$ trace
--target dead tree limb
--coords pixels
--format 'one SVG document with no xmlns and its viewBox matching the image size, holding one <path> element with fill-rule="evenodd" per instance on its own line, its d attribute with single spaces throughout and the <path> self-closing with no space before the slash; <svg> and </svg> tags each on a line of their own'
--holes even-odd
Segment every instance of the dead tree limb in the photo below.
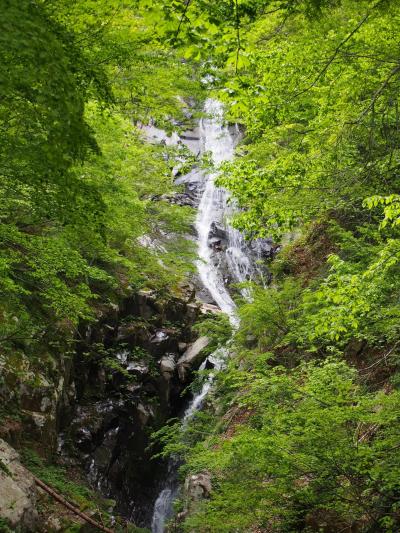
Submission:
<svg viewBox="0 0 400 533">
<path fill-rule="evenodd" d="M 35 476 L 33 476 L 35 483 L 55 500 L 60 503 L 64 506 L 89 524 L 106 533 L 114 533 L 114 531 L 106 527 L 95 520 L 86 514 L 82 512 L 77 508 L 66 500 L 66 499 L 51 488 L 38 478 Z"/>
</svg>

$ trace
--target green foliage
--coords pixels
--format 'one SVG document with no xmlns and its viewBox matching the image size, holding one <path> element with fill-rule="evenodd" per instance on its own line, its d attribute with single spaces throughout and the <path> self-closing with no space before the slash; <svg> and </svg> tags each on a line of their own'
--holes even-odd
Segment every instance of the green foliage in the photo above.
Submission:
<svg viewBox="0 0 400 533">
<path fill-rule="evenodd" d="M 329 255 L 327 265 L 321 259 L 321 269 L 305 282 L 298 264 L 291 265 L 298 277 L 289 277 L 280 272 L 273 286 L 267 289 L 250 285 L 252 299 L 239 307 L 241 323 L 231 350 L 233 357 L 226 370 L 218 376 L 214 402 L 218 416 L 203 413 L 203 427 L 196 420 L 186 428 L 176 429 L 166 436 L 166 450 L 177 451 L 187 459 L 182 473 L 211 472 L 213 485 L 211 498 L 197 504 L 184 522 L 184 530 L 205 532 L 262 530 L 275 531 L 313 531 L 319 528 L 357 528 L 361 531 L 394 531 L 399 525 L 397 469 L 400 459 L 397 445 L 399 412 L 398 291 L 398 241 L 395 228 L 384 228 L 384 235 L 375 223 L 353 226 L 346 221 L 347 229 L 333 222 L 324 229 L 335 244 L 338 253 Z M 292 245 L 293 262 L 308 253 L 309 236 L 305 235 Z M 321 243 L 326 242 L 326 234 L 317 236 Z M 345 361 L 343 355 L 352 357 L 351 364 Z"/>
<path fill-rule="evenodd" d="M 80 478 L 77 471 L 73 470 L 50 461 L 46 461 L 32 449 L 24 447 L 21 451 L 21 458 L 23 465 L 42 481 L 56 491 L 68 501 L 82 510 L 91 514 L 103 524 L 109 527 L 112 522 L 112 518 L 109 513 L 110 505 L 114 507 L 115 501 L 105 499 L 88 486 L 87 482 Z M 81 530 L 82 524 L 73 523 L 72 517 L 62 517 L 63 531 L 77 532 Z M 121 531 L 123 521 L 118 520 L 116 527 L 116 531 Z M 45 514 L 51 510 L 51 502 L 42 509 Z M 53 512 L 57 514 L 60 510 L 56 507 Z"/>
<path fill-rule="evenodd" d="M 10 476 L 12 475 L 6 464 L 2 463 L 4 462 L 0 460 L 0 470 L 8 476 Z"/>
<path fill-rule="evenodd" d="M 370 209 L 374 208 L 378 206 L 383 206 L 384 218 L 380 225 L 381 229 L 385 227 L 389 224 L 396 226 L 400 224 L 400 198 L 398 194 L 391 194 L 391 195 L 384 197 L 376 195 L 365 199 L 363 204 Z"/>
<path fill-rule="evenodd" d="M 232 335 L 232 327 L 227 316 L 221 313 L 203 319 L 195 324 L 194 329 L 198 332 L 200 336 L 207 336 L 210 341 L 204 352 L 209 354 L 221 347 L 226 345 Z"/>
<path fill-rule="evenodd" d="M 296 336 L 306 335 L 309 343 L 316 339 L 332 341 L 342 346 L 348 343 L 351 338 L 358 338 L 366 340 L 372 345 L 378 343 L 388 343 L 398 338 L 398 321 L 400 310 L 398 303 L 398 298 L 400 287 L 397 282 L 399 271 L 399 242 L 391 239 L 379 252 L 377 257 L 368 266 L 365 270 L 360 269 L 359 265 L 344 261 L 337 256 L 330 256 L 331 273 L 327 276 L 316 290 L 310 289 L 304 292 L 302 314 L 297 324 Z M 305 320 L 302 325 L 301 319 Z"/>
<path fill-rule="evenodd" d="M 170 427 L 163 436 L 167 451 L 183 454 L 187 462 L 183 472 L 211 471 L 214 489 L 209 500 L 194 504 L 182 528 L 188 531 L 323 531 L 327 530 L 392 531 L 399 529 L 398 436 L 399 294 L 399 153 L 398 118 L 400 74 L 396 34 L 400 13 L 397 1 L 270 1 L 204 2 L 153 2 L 149 17 L 164 19 L 159 28 L 159 38 L 182 51 L 186 58 L 202 63 L 203 74 L 211 74 L 215 95 L 225 103 L 228 120 L 241 123 L 246 135 L 237 150 L 237 158 L 219 168 L 218 183 L 229 190 L 240 208 L 234 224 L 249 237 L 273 237 L 287 246 L 272 266 L 274 278 L 269 289 L 249 285 L 252 299 L 239 305 L 241 324 L 231 346 L 232 360 L 218 378 L 214 409 L 219 416 L 205 414 L 186 428 Z M 287 247 L 288 234 L 294 242 Z"/>
<path fill-rule="evenodd" d="M 398 3 L 388 0 L 308 0 L 138 1 L 0 0 L 0 85 L 0 346 L 19 373 L 25 355 L 34 360 L 39 344 L 66 348 L 80 322 L 94 319 L 97 307 L 127 290 L 149 287 L 167 298 L 192 269 L 193 252 L 185 239 L 193 213 L 159 198 L 172 191 L 171 171 L 178 163 L 185 172 L 195 160 L 180 148 L 146 145 L 140 128 L 149 121 L 167 130 L 189 125 L 199 110 L 188 110 L 188 98 L 204 95 L 198 79 L 207 75 L 215 95 L 225 103 L 229 120 L 239 122 L 247 134 L 238 148 L 239 159 L 221 166 L 218 181 L 232 193 L 240 209 L 234 224 L 249 236 L 274 236 L 277 240 L 300 227 L 304 237 L 294 240 L 275 265 L 273 285 L 268 290 L 250 283 L 251 300 L 240 304 L 241 325 L 230 348 L 235 355 L 217 379 L 217 388 L 208 401 L 217 408 L 199 413 L 188 426 L 172 422 L 154 436 L 165 445 L 163 455 L 179 455 L 187 461 L 182 472 L 210 471 L 214 479 L 211 498 L 194 506 L 182 529 L 201 532 L 346 530 L 395 532 L 399 527 L 399 320 L 400 316 L 399 151 L 398 116 L 400 85 L 397 33 L 400 15 Z M 85 488 L 69 480 L 63 468 L 47 464 L 27 450 L 24 461 L 40 478 L 85 507 L 92 496 Z M 198 331 L 211 337 L 210 351 L 226 344 L 232 330 L 224 316 L 200 322 Z M 111 372 L 126 373 L 109 352 L 96 353 Z"/>
<path fill-rule="evenodd" d="M 3 533 L 14 533 L 9 524 L 2 518 L 0 518 L 0 532 Z"/>
<path fill-rule="evenodd" d="M 380 9 L 370 2 L 346 0 L 322 13 L 320 17 L 311 19 L 299 13 L 284 14 L 280 11 L 259 17 L 250 29 L 243 32 L 242 43 L 250 63 L 239 76 L 228 81 L 221 96 L 229 107 L 231 117 L 242 121 L 247 131 L 246 143 L 240 151 L 243 155 L 239 162 L 225 166 L 220 182 L 232 191 L 245 211 L 238 217 L 237 224 L 251 234 L 280 235 L 297 224 L 312 219 L 321 213 L 334 209 L 346 211 L 351 215 L 360 208 L 364 197 L 374 195 L 385 195 L 397 192 L 396 179 L 399 142 L 395 133 L 399 78 L 396 60 L 392 62 L 392 52 L 395 48 L 392 29 L 399 17 L 398 7 L 391 1 Z"/>
<path fill-rule="evenodd" d="M 251 293 L 252 299 L 241 306 L 239 310 L 239 314 L 241 321 L 241 326 L 236 337 L 244 344 L 250 345 L 255 343 L 260 351 L 276 346 L 289 332 L 293 314 L 297 311 L 300 289 L 299 284 L 295 280 L 288 278 L 281 287 L 272 287 L 267 290 L 255 285 L 251 286 Z"/>
<path fill-rule="evenodd" d="M 72 338 L 79 321 L 94 319 L 96 307 L 113 293 L 148 286 L 165 293 L 176 287 L 192 268 L 193 251 L 183 237 L 190 225 L 191 211 L 163 202 L 152 202 L 151 197 L 172 191 L 171 170 L 181 155 L 175 150 L 146 144 L 133 119 L 147 121 L 152 118 L 171 129 L 172 117 L 182 119 L 186 105 L 183 99 L 200 85 L 188 66 L 161 50 L 139 13 L 117 1 L 93 2 L 89 0 L 40 2 L 25 0 L 18 3 L 2 0 L 0 28 L 0 81 L 3 96 L 0 103 L 0 316 L 0 345 L 3 350 L 12 350 L 17 346 L 31 352 L 50 332 Z M 164 100 L 155 102 L 155 94 L 162 89 Z M 155 245 L 145 247 L 143 239 Z M 166 233 L 177 237 L 165 239 Z"/>
<path fill-rule="evenodd" d="M 367 514 L 371 523 L 385 530 L 390 530 L 390 524 L 397 524 L 398 470 L 399 459 L 397 447 L 392 448 L 398 437 L 397 421 L 400 397 L 398 392 L 369 394 L 356 384 L 356 373 L 342 361 L 328 359 L 322 365 L 310 363 L 291 371 L 278 367 L 273 368 L 267 365 L 257 365 L 243 375 L 245 382 L 245 393 L 241 392 L 237 405 L 251 414 L 246 423 L 237 424 L 228 439 L 223 432 L 220 438 L 210 438 L 198 444 L 189 453 L 189 469 L 194 472 L 209 470 L 213 475 L 213 492 L 211 500 L 202 502 L 185 522 L 185 531 L 248 531 L 251 527 L 276 531 L 301 531 L 318 519 L 322 511 L 327 527 L 349 527 L 356 524 L 362 525 Z"/>
<path fill-rule="evenodd" d="M 36 452 L 28 448 L 22 450 L 21 456 L 23 464 L 36 476 L 51 487 L 67 498 L 78 504 L 81 508 L 85 508 L 95 506 L 98 499 L 94 492 L 86 486 L 77 482 L 71 481 L 68 477 L 66 468 L 52 464 L 47 464 Z"/>
</svg>

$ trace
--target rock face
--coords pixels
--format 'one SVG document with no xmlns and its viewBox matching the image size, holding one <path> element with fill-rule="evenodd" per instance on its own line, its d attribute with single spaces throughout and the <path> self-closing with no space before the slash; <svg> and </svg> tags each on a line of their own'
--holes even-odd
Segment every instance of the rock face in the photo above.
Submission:
<svg viewBox="0 0 400 533">
<path fill-rule="evenodd" d="M 25 354 L 17 353 L 5 361 L 0 354 L 0 370 L 3 379 L 0 384 L 0 403 L 12 412 L 12 406 L 22 415 L 20 420 L 3 419 L 0 425 L 0 436 L 16 447 L 24 440 L 31 440 L 40 445 L 44 453 L 53 454 L 57 447 L 57 434 L 60 454 L 65 464 L 84 469 L 94 487 L 117 502 L 117 510 L 140 525 L 149 524 L 157 488 L 163 473 L 164 463 L 150 458 L 159 450 L 148 440 L 151 432 L 158 429 L 171 417 L 179 416 L 186 400 L 182 395 L 188 384 L 192 370 L 198 368 L 201 361 L 200 348 L 205 345 L 204 340 L 197 342 L 191 328 L 202 311 L 201 304 L 195 302 L 193 288 L 188 286 L 179 297 L 169 296 L 163 300 L 151 290 L 142 290 L 115 303 L 104 304 L 97 309 L 97 322 L 88 326 L 82 326 L 79 333 L 74 357 L 63 356 L 73 351 L 71 346 L 59 347 L 52 353 L 43 351 L 40 355 L 40 365 L 36 368 Z M 25 486 L 1 468 L 3 463 L 17 464 L 17 456 L 4 447 L 0 451 L 5 456 L 0 466 L 1 486 L 0 490 L 1 516 L 7 516 L 11 522 L 25 524 L 34 520 L 34 490 L 31 477 L 25 471 L 20 477 L 26 479 Z"/>
<path fill-rule="evenodd" d="M 210 231 L 208 236 L 210 240 L 211 239 L 213 238 L 218 239 L 221 241 L 227 241 L 228 237 L 226 229 L 219 223 L 214 221 L 211 225 Z"/>
<path fill-rule="evenodd" d="M 186 478 L 184 488 L 184 496 L 185 514 L 191 512 L 198 502 L 204 499 L 209 497 L 212 489 L 211 478 L 210 474 L 207 472 L 203 472 L 201 473 L 189 476 Z"/>
<path fill-rule="evenodd" d="M 191 378 L 191 371 L 199 367 L 202 356 L 201 352 L 209 341 L 205 337 L 195 340 L 192 331 L 192 326 L 201 312 L 201 306 L 192 301 L 193 293 L 189 290 L 186 298 L 173 298 L 162 301 L 152 291 L 142 291 L 122 302 L 118 308 L 105 311 L 95 327 L 81 332 L 82 341 L 74 365 L 74 382 L 76 386 L 76 407 L 65 413 L 62 430 L 63 452 L 66 460 L 85 467 L 92 485 L 102 491 L 104 495 L 117 501 L 117 510 L 142 526 L 149 523 L 159 478 L 163 473 L 163 463 L 150 459 L 157 451 L 149 441 L 149 434 L 163 425 L 167 419 L 178 415 L 183 406 L 182 393 Z"/>
<path fill-rule="evenodd" d="M 278 246 L 274 244 L 272 238 L 259 238 L 252 241 L 250 246 L 254 253 L 260 258 L 269 259 L 273 258 L 278 250 Z"/>
<path fill-rule="evenodd" d="M 2 379 L 0 385 L 0 402 L 5 412 L 17 412 L 21 415 L 17 422 L 12 418 L 3 418 L 0 425 L 0 436 L 14 446 L 18 446 L 22 439 L 43 443 L 43 452 L 53 453 L 57 443 L 58 417 L 61 408 L 66 408 L 74 398 L 74 389 L 70 379 L 72 360 L 63 354 L 68 350 L 68 346 L 56 349 L 52 353 L 47 347 L 43 347 L 43 351 L 38 353 L 36 358 L 29 357 L 21 350 L 11 354 L 0 354 L 0 372 Z"/>
<path fill-rule="evenodd" d="M 191 370 L 197 370 L 205 357 L 204 350 L 210 342 L 208 337 L 203 336 L 196 340 L 185 352 L 179 359 L 177 363 L 178 373 L 179 377 L 182 382 L 186 382 L 188 379 L 188 375 Z"/>
<path fill-rule="evenodd" d="M 18 530 L 34 531 L 38 521 L 38 516 L 35 508 L 36 502 L 36 489 L 34 480 L 31 474 L 23 467 L 19 461 L 19 457 L 16 451 L 4 441 L 0 439 L 0 517 L 9 524 L 11 528 L 19 528 Z"/>
<path fill-rule="evenodd" d="M 177 192 L 166 194 L 153 196 L 151 199 L 154 201 L 165 201 L 169 203 L 177 205 L 182 206 L 196 207 L 197 202 L 196 198 L 190 189 L 188 188 L 186 192 L 181 193 Z"/>
</svg>

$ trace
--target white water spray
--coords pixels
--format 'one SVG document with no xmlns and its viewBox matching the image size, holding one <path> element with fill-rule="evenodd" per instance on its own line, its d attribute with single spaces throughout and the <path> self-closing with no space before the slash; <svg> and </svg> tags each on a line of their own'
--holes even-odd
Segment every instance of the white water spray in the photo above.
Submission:
<svg viewBox="0 0 400 533">
<path fill-rule="evenodd" d="M 221 272 L 213 262 L 213 252 L 208 239 L 214 222 L 226 228 L 228 246 L 225 253 L 228 267 L 235 281 L 240 283 L 248 280 L 251 272 L 251 262 L 245 252 L 246 248 L 243 237 L 240 232 L 230 226 L 226 221 L 234 214 L 234 208 L 228 204 L 228 196 L 226 190 L 214 186 L 218 171 L 205 176 L 205 186 L 198 209 L 196 220 L 196 228 L 198 235 L 198 254 L 200 258 L 197 264 L 200 279 L 222 311 L 227 313 L 233 326 L 238 326 L 238 319 L 236 315 L 236 307 L 229 293 Z M 209 117 L 201 121 L 202 152 L 211 152 L 212 163 L 217 167 L 223 162 L 233 158 L 238 135 L 232 135 L 223 121 L 223 108 L 221 103 L 211 99 L 207 99 L 204 110 Z"/>
</svg>

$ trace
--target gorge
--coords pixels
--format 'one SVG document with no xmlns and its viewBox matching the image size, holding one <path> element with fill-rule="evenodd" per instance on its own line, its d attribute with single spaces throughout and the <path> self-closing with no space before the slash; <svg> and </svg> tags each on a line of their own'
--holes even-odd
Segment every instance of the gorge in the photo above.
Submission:
<svg viewBox="0 0 400 533">
<path fill-rule="evenodd" d="M 0 0 L 0 533 L 313 533 L 392 533 L 400 530 L 400 116 L 399 1 L 387 0 Z"/>
<path fill-rule="evenodd" d="M 130 322 L 130 317 L 154 318 L 158 321 L 157 301 L 149 294 L 135 296 L 136 303 L 124 304 L 126 308 L 117 310 L 112 321 L 106 320 L 106 336 L 98 339 L 106 349 L 112 347 L 112 352 L 128 375 L 139 377 L 139 384 L 132 387 L 122 376 L 109 382 L 101 374 L 102 370 L 95 361 L 91 369 L 82 357 L 78 381 L 78 405 L 62 445 L 68 455 L 65 439 L 72 440 L 81 452 L 91 483 L 109 497 L 117 500 L 119 509 L 139 525 L 152 527 L 153 533 L 163 533 L 166 520 L 171 517 L 173 500 L 178 494 L 178 479 L 179 457 L 171 457 L 165 472 L 161 465 L 151 460 L 151 453 L 145 449 L 149 444 L 145 429 L 181 412 L 184 402 L 178 397 L 194 369 L 221 368 L 228 353 L 225 348 L 220 348 L 205 359 L 199 350 L 207 344 L 207 337 L 201 337 L 190 347 L 191 334 L 190 330 L 202 305 L 195 292 L 188 304 L 175 303 L 179 307 L 172 311 L 167 307 L 164 312 L 168 321 L 178 323 L 181 330 L 188 318 L 185 305 L 192 309 L 192 314 L 180 337 L 174 339 L 173 329 L 161 326 L 147 337 L 146 326 Z M 191 137 L 190 149 L 195 155 L 211 154 L 212 168 L 206 171 L 194 166 L 189 173 L 178 178 L 180 185 L 190 184 L 190 194 L 196 199 L 197 211 L 195 226 L 199 260 L 195 261 L 198 273 L 198 293 L 205 295 L 207 303 L 227 314 L 233 327 L 238 327 L 236 308 L 230 292 L 235 284 L 251 280 L 257 274 L 256 261 L 260 260 L 259 246 L 250 246 L 239 233 L 228 224 L 234 210 L 228 204 L 227 192 L 215 185 L 219 164 L 233 158 L 235 146 L 239 138 L 238 128 L 225 125 L 222 106 L 217 100 L 207 99 L 204 105 L 204 116 L 198 125 L 199 139 L 196 143 L 195 133 L 184 133 L 183 138 Z M 210 376 L 183 411 L 182 424 L 187 424 L 205 399 L 212 382 Z M 159 407 L 153 407 L 143 395 L 153 379 L 149 376 L 149 364 L 154 366 L 153 372 L 161 372 L 156 387 Z M 185 355 L 199 344 L 196 356 L 186 369 L 182 384 L 182 378 Z M 160 476 L 166 475 L 154 504 L 154 510 L 151 517 L 154 488 L 158 486 Z M 179 357 L 178 343 L 188 346 L 185 353 Z M 88 347 L 96 345 L 96 336 L 89 334 Z M 156 142 L 168 138 L 165 133 L 157 132 Z M 171 137 L 173 145 L 182 141 L 174 133 Z M 154 128 L 149 138 L 154 139 Z M 133 424 L 128 419 L 137 417 Z M 218 227 L 218 239 L 214 234 Z M 91 385 L 93 378 L 98 383 Z"/>
</svg>

